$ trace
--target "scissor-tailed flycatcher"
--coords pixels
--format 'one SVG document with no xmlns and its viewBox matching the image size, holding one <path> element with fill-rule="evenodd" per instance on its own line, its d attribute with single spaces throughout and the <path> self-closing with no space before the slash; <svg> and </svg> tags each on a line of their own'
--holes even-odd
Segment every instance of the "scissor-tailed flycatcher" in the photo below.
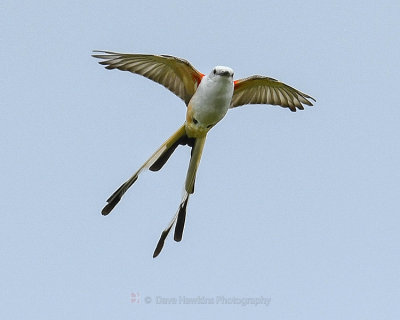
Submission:
<svg viewBox="0 0 400 320">
<path fill-rule="evenodd" d="M 229 108 L 233 108 L 247 104 L 266 104 L 277 105 L 288 108 L 292 111 L 299 109 L 303 110 L 303 104 L 313 106 L 309 99 L 316 100 L 310 96 L 274 79 L 257 75 L 233 81 L 233 69 L 223 66 L 217 66 L 207 75 L 200 73 L 186 60 L 167 55 L 125 54 L 106 51 L 94 51 L 99 53 L 92 56 L 104 60 L 99 63 L 105 65 L 107 69 L 117 69 L 138 74 L 148 78 L 164 86 L 183 100 L 187 106 L 186 121 L 171 137 L 167 139 L 153 155 L 140 167 L 138 171 L 115 191 L 107 201 L 108 203 L 102 210 L 102 215 L 108 215 L 131 185 L 136 181 L 140 173 L 145 170 L 157 171 L 161 169 L 178 145 L 189 145 L 191 149 L 191 157 L 186 177 L 184 194 L 178 210 L 171 221 L 162 233 L 153 255 L 154 258 L 161 252 L 165 239 L 175 223 L 174 240 L 179 242 L 182 238 L 189 195 L 193 193 L 196 175 L 208 131 L 224 117 Z"/>
</svg>

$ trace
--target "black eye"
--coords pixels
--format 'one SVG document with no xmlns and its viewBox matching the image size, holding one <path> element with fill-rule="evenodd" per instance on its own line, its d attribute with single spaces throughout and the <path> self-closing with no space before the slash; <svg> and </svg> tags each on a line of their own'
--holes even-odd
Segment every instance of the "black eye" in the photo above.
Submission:
<svg viewBox="0 0 400 320">
<path fill-rule="evenodd" d="M 194 124 L 197 124 L 199 122 L 194 118 L 192 119 Z"/>
<path fill-rule="evenodd" d="M 213 70 L 214 76 L 216 73 L 216 69 Z"/>
</svg>

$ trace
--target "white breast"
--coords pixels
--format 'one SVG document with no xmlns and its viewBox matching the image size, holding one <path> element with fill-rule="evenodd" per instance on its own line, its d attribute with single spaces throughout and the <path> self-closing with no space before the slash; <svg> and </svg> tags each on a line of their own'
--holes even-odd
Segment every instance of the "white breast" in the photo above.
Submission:
<svg viewBox="0 0 400 320">
<path fill-rule="evenodd" d="M 234 87 L 232 78 L 221 76 L 215 76 L 211 78 L 208 76 L 204 76 L 200 84 L 192 98 L 190 103 L 193 111 L 193 117 L 203 126 L 214 125 L 222 119 L 228 111 L 231 101 Z"/>
</svg>

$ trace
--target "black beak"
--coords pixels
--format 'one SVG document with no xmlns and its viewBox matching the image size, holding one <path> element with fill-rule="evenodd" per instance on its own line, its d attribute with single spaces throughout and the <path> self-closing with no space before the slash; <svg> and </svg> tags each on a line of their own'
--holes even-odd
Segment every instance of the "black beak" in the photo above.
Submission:
<svg viewBox="0 0 400 320">
<path fill-rule="evenodd" d="M 219 74 L 219 75 L 224 76 L 231 76 L 231 73 L 228 71 L 224 71 L 220 73 Z"/>
</svg>

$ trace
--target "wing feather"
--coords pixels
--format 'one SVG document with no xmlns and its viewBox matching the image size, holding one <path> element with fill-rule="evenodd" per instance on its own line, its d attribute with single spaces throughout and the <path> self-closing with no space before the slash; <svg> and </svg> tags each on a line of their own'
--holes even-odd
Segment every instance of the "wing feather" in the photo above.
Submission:
<svg viewBox="0 0 400 320">
<path fill-rule="evenodd" d="M 230 108 L 234 108 L 246 104 L 266 104 L 277 105 L 288 108 L 292 111 L 296 111 L 296 109 L 304 110 L 304 105 L 312 106 L 313 104 L 310 100 L 316 101 L 314 98 L 308 95 L 273 78 L 265 77 L 257 75 L 235 81 L 235 87 Z"/>
<path fill-rule="evenodd" d="M 204 75 L 198 71 L 186 60 L 172 56 L 166 55 L 131 54 L 118 53 L 107 51 L 94 51 L 93 57 L 103 60 L 98 62 L 108 70 L 117 69 L 130 72 L 141 75 L 162 85 L 168 89 L 183 100 L 187 105 L 195 92 L 199 83 Z"/>
</svg>

